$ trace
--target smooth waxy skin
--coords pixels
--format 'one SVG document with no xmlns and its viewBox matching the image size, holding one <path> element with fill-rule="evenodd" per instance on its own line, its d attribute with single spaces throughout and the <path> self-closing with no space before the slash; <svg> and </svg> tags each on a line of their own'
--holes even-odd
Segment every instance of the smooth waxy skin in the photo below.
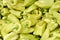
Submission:
<svg viewBox="0 0 60 40">
<path fill-rule="evenodd" d="M 0 0 L 0 40 L 60 40 L 60 0 Z"/>
</svg>

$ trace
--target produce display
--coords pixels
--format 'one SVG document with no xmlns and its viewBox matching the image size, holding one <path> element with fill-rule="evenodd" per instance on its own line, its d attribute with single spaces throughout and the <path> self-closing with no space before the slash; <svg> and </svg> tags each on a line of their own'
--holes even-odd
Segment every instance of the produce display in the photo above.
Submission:
<svg viewBox="0 0 60 40">
<path fill-rule="evenodd" d="M 60 40 L 60 0 L 0 0 L 0 40 Z"/>
</svg>

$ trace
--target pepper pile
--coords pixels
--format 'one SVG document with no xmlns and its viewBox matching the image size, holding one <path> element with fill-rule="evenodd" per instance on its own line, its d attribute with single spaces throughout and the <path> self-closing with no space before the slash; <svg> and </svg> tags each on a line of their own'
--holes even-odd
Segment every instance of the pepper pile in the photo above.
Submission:
<svg viewBox="0 0 60 40">
<path fill-rule="evenodd" d="M 0 40 L 60 40 L 60 0 L 0 0 Z"/>
</svg>

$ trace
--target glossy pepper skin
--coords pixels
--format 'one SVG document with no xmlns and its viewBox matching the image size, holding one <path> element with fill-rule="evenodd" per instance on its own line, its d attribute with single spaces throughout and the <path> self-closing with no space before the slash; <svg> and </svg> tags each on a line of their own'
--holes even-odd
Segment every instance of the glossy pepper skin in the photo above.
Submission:
<svg viewBox="0 0 60 40">
<path fill-rule="evenodd" d="M 60 40 L 60 0 L 0 0 L 0 40 Z"/>
</svg>

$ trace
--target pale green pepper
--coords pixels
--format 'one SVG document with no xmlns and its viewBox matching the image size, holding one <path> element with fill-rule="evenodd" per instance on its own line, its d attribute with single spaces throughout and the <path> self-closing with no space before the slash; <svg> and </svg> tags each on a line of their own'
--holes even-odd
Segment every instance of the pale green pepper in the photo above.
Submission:
<svg viewBox="0 0 60 40">
<path fill-rule="evenodd" d="M 2 40 L 15 40 L 19 37 L 18 36 L 16 33 L 12 32 L 8 34 L 3 37 L 4 39 Z"/>
<path fill-rule="evenodd" d="M 52 6 L 54 2 L 54 0 L 49 0 L 51 1 L 47 0 L 38 0 L 35 4 L 39 7 L 44 8 L 48 8 Z"/>
<path fill-rule="evenodd" d="M 39 39 L 34 37 L 36 36 L 29 34 L 20 34 L 20 39 L 18 40 L 37 40 Z"/>
<path fill-rule="evenodd" d="M 34 29 L 34 30 L 33 34 L 36 35 L 38 35 L 42 36 L 46 27 L 46 23 L 43 21 L 39 21 L 36 25 Z"/>
<path fill-rule="evenodd" d="M 24 6 L 26 6 L 26 7 L 31 5 L 37 0 L 24 0 Z"/>
</svg>

